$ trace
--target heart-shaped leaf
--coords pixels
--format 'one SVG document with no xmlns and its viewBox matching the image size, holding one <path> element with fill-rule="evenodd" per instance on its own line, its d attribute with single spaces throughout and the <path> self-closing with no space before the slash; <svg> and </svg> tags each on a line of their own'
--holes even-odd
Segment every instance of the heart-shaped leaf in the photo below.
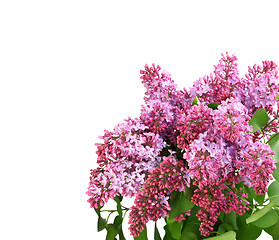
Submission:
<svg viewBox="0 0 279 240">
<path fill-rule="evenodd" d="M 272 239 L 279 239 L 279 221 L 276 221 L 278 222 L 274 225 L 268 228 L 263 229 L 274 238 Z M 279 210 L 276 210 L 277 214 L 279 214 Z"/>
<path fill-rule="evenodd" d="M 223 222 L 229 224 L 233 229 L 231 230 L 238 230 L 237 223 L 236 219 L 237 215 L 236 213 L 232 211 L 232 212 L 229 213 L 225 215 L 224 220 Z"/>
<path fill-rule="evenodd" d="M 279 161 L 279 133 L 275 133 L 277 134 L 273 134 L 270 138 L 267 143 L 268 143 L 273 152 L 275 152 L 274 158 L 278 163 Z"/>
<path fill-rule="evenodd" d="M 176 217 L 183 213 L 184 213 L 194 207 L 195 204 L 185 198 L 184 193 L 185 192 L 175 192 L 175 191 L 171 193 L 171 200 L 170 205 L 171 209 L 169 213 L 169 218 L 171 219 Z"/>
<path fill-rule="evenodd" d="M 237 235 L 236 239 L 239 240 L 255 240 L 261 235 L 262 229 L 252 224 L 248 224 L 247 225 L 246 220 L 249 216 L 249 214 L 247 213 L 242 214 L 244 215 L 238 215 L 237 219 L 237 223 L 238 227 Z"/>
<path fill-rule="evenodd" d="M 257 132 L 255 131 L 259 130 L 261 131 L 261 128 L 265 126 L 268 122 L 269 118 L 268 119 L 268 115 L 265 109 L 261 108 L 260 110 L 259 108 L 249 122 L 249 125 L 253 127 L 253 132 Z"/>
<path fill-rule="evenodd" d="M 166 226 L 168 229 L 171 235 L 174 239 L 179 239 L 181 235 L 181 231 L 183 226 L 183 222 L 173 221 L 171 221 L 171 222 L 166 225 Z"/>
<path fill-rule="evenodd" d="M 107 222 L 105 219 L 100 216 L 99 216 L 98 220 L 97 227 L 98 232 L 103 231 L 101 230 L 105 229 Z"/>
<path fill-rule="evenodd" d="M 116 236 L 118 233 L 118 228 L 113 224 L 108 224 L 107 227 L 107 233 L 106 240 L 114 240 Z"/>
<path fill-rule="evenodd" d="M 258 227 L 261 228 L 267 228 L 272 226 L 277 223 L 278 219 L 278 215 L 276 211 L 272 209 L 269 212 L 262 217 L 256 221 L 251 224 L 253 224 Z"/>
</svg>

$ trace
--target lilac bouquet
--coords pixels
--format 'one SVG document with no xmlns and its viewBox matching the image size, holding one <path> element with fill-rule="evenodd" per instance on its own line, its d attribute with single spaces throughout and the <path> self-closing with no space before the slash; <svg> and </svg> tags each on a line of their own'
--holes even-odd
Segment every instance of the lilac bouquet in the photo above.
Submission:
<svg viewBox="0 0 279 240">
<path fill-rule="evenodd" d="M 91 170 L 90 182 L 87 193 L 89 197 L 88 201 L 98 215 L 98 231 L 107 230 L 107 239 L 125 239 L 122 229 L 123 218 L 129 211 L 129 230 L 134 239 L 147 239 L 146 223 L 151 220 L 155 222 L 162 217 L 166 223 L 164 240 L 187 239 L 227 239 L 248 240 L 257 239 L 263 229 L 275 239 L 279 239 L 279 181 L 278 159 L 279 161 L 279 112 L 278 108 L 279 98 L 279 79 L 277 65 L 271 61 L 263 61 L 261 66 L 257 65 L 248 68 L 248 74 L 240 78 L 237 66 L 237 58 L 226 53 L 222 56 L 213 73 L 197 80 L 190 89 L 179 90 L 169 74 L 154 64 L 145 66 L 140 72 L 142 81 L 146 90 L 140 116 L 134 119 L 129 118 L 110 131 L 105 130 L 101 143 L 97 143 L 98 168 Z M 118 214 L 112 223 L 102 217 L 103 207 L 110 198 L 115 200 L 117 208 L 109 212 Z M 123 197 L 135 198 L 133 207 L 128 208 L 123 206 L 121 202 Z M 162 239 L 155 223 L 154 240 Z"/>
</svg>

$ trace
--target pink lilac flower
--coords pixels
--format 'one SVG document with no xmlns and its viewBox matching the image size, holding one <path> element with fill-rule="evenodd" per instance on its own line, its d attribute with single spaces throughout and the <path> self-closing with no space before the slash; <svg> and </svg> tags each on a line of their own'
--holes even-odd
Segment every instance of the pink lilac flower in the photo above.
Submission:
<svg viewBox="0 0 279 240">
<path fill-rule="evenodd" d="M 149 129 L 153 132 L 158 134 L 163 132 L 167 129 L 173 124 L 175 117 L 175 107 L 170 104 L 167 102 L 162 102 L 158 100 L 149 100 L 145 106 L 143 105 L 142 107 L 140 119 L 141 119 L 142 123 L 149 127 Z"/>
<path fill-rule="evenodd" d="M 160 167 L 156 167 L 149 175 L 142 190 L 137 193 L 134 204 L 130 209 L 129 223 L 130 225 L 129 229 L 134 238 L 135 237 L 139 236 L 141 231 L 144 229 L 146 224 L 149 220 L 156 221 L 161 218 L 166 217 L 171 209 L 168 200 L 172 191 L 184 191 L 186 186 L 190 187 L 190 180 L 187 169 L 182 161 L 178 161 L 172 154 L 167 157 L 163 157 L 164 161 L 160 165 Z"/>
<path fill-rule="evenodd" d="M 171 75 L 163 70 L 163 72 L 159 72 L 161 71 L 161 67 L 159 65 L 155 67 L 155 64 L 152 64 L 152 66 L 145 65 L 144 70 L 139 71 L 142 75 L 141 78 L 144 85 L 147 90 L 146 90 L 144 99 L 146 103 L 150 100 L 159 100 L 162 102 L 168 102 L 174 106 L 180 103 L 177 100 L 177 95 L 178 93 L 177 86 L 171 78 Z"/>
<path fill-rule="evenodd" d="M 194 140 L 198 138 L 200 133 L 202 133 L 208 130 L 208 129 L 212 124 L 212 120 L 213 110 L 202 103 L 201 104 L 192 106 L 191 108 L 185 110 L 185 113 L 180 114 L 180 117 L 178 123 L 178 128 L 179 134 L 177 137 L 177 144 L 179 148 L 184 149 Z"/>
<path fill-rule="evenodd" d="M 273 158 L 274 152 L 270 149 L 269 145 L 259 141 L 255 142 L 252 141 L 252 135 L 247 135 L 239 144 L 239 149 L 237 152 L 237 159 L 235 163 L 235 168 L 239 169 L 238 176 L 238 182 L 244 180 L 246 185 L 250 187 L 254 186 L 256 194 L 264 194 L 267 190 L 267 186 L 270 180 L 272 180 L 272 172 L 276 169 L 275 162 L 276 162 Z"/>
<path fill-rule="evenodd" d="M 233 171 L 232 162 L 233 158 L 229 154 L 228 148 L 224 140 L 221 138 L 217 141 L 211 141 L 208 132 L 200 134 L 198 139 L 193 141 L 189 146 L 182 157 L 188 162 L 189 171 L 190 175 L 193 180 L 193 184 L 197 186 L 201 189 L 206 186 L 210 186 L 214 182 L 222 178 L 226 178 L 227 174 Z"/>
<path fill-rule="evenodd" d="M 241 103 L 236 99 L 232 98 L 228 98 L 226 101 L 222 101 L 221 105 L 218 106 L 218 110 L 215 110 L 213 119 L 214 123 L 214 133 L 220 135 L 225 139 L 229 141 L 237 143 L 248 131 L 252 132 L 252 128 L 249 124 L 250 117 L 248 114 L 248 109 Z"/>
<path fill-rule="evenodd" d="M 185 212 L 186 213 L 182 213 L 174 219 L 176 220 L 174 221 L 182 222 L 180 221 L 186 220 L 186 217 L 191 215 L 191 209 Z"/>
<path fill-rule="evenodd" d="M 202 102 L 208 104 L 214 102 L 219 103 L 224 100 L 231 97 L 235 97 L 235 94 L 233 93 L 233 89 L 235 85 L 235 82 L 237 82 L 239 77 L 238 76 L 239 73 L 237 67 L 237 57 L 233 55 L 229 56 L 227 52 L 225 56 L 223 53 L 218 65 L 214 66 L 214 74 L 210 74 L 210 76 L 205 76 L 201 78 L 194 82 L 193 87 L 189 90 L 189 94 L 193 100 L 197 97 Z"/>
<path fill-rule="evenodd" d="M 277 97 L 279 93 L 279 78 L 278 74 L 277 65 L 272 61 L 262 61 L 263 66 L 255 65 L 252 67 L 249 66 L 248 70 L 248 74 L 238 82 L 235 89 L 238 94 L 240 100 L 249 110 L 249 114 L 252 116 L 255 111 L 260 108 L 267 108 L 275 104 L 275 97 Z"/>
<path fill-rule="evenodd" d="M 191 200 L 194 203 L 198 206 L 203 207 L 198 211 L 197 218 L 202 222 L 200 226 L 201 235 L 208 236 L 213 229 L 214 224 L 218 221 L 218 215 L 222 212 L 229 213 L 233 211 L 241 215 L 249 209 L 246 205 L 250 202 L 243 200 L 249 196 L 241 191 L 242 189 L 237 190 L 233 184 L 229 180 L 228 182 L 229 176 L 227 180 L 223 179 L 219 181 L 212 182 L 211 185 L 206 186 L 201 189 L 197 189 L 195 190 Z"/>
<path fill-rule="evenodd" d="M 91 205 L 91 207 L 98 208 L 99 205 L 103 206 L 108 199 L 113 198 L 118 194 L 125 196 L 133 197 L 143 185 L 147 174 L 156 166 L 161 162 L 160 152 L 165 146 L 165 144 L 158 134 L 155 134 L 147 131 L 148 127 L 140 123 L 138 119 L 129 119 L 124 123 L 116 126 L 113 132 L 105 131 L 105 135 L 100 138 L 105 142 L 97 144 L 98 149 L 97 151 L 99 168 L 91 171 L 89 187 L 87 193 L 90 198 L 88 201 Z"/>
<path fill-rule="evenodd" d="M 171 78 L 171 75 L 165 71 L 161 72 L 161 67 L 154 64 L 151 66 L 145 65 L 145 69 L 141 71 L 142 77 L 141 75 L 142 82 L 147 89 L 144 97 L 145 105 L 142 105 L 141 115 L 140 118 L 143 123 L 149 127 L 149 130 L 155 133 L 159 133 L 162 138 L 169 144 L 176 144 L 176 132 L 179 114 L 182 109 L 189 105 L 189 100 L 190 98 L 187 91 L 185 89 L 181 90 L 177 90 L 177 86 Z"/>
</svg>

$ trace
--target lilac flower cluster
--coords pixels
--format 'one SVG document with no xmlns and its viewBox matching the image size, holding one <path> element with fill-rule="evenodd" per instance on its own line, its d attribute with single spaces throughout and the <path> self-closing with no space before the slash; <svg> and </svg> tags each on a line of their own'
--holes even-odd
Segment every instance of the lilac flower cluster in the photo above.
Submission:
<svg viewBox="0 0 279 240">
<path fill-rule="evenodd" d="M 208 236 L 221 211 L 228 213 L 232 211 L 242 214 L 247 209 L 243 204 L 243 193 L 239 192 L 238 195 L 228 190 L 228 185 L 243 182 L 249 187 L 254 186 L 256 193 L 261 194 L 267 192 L 267 185 L 275 168 L 274 161 L 272 157 L 273 153 L 268 145 L 262 142 L 253 142 L 253 134 L 247 132 L 252 132 L 252 127 L 248 124 L 250 119 L 247 108 L 234 98 L 229 98 L 225 101 L 222 101 L 217 110 L 205 111 L 204 108 L 210 108 L 202 104 L 191 108 L 200 109 L 204 109 L 199 112 L 210 112 L 211 114 L 205 114 L 200 120 L 206 122 L 206 131 L 200 132 L 197 139 L 195 139 L 184 149 L 185 151 L 183 158 L 187 161 L 189 172 L 194 184 L 198 187 L 193 196 L 192 201 L 197 205 L 203 207 L 199 212 L 198 216 L 202 223 L 200 228 L 201 232 L 204 236 Z M 200 122 L 192 122 L 194 129 L 199 127 Z M 180 138 L 184 136 L 185 132 L 181 132 Z M 186 120 L 185 125 L 189 126 L 189 122 Z"/>
<path fill-rule="evenodd" d="M 198 106 L 195 105 L 188 109 L 186 107 L 185 110 L 181 115 L 178 122 L 178 126 L 177 128 L 180 133 L 177 137 L 177 146 L 182 149 L 183 149 L 187 148 L 190 143 L 194 140 L 198 138 L 200 133 L 202 133 L 206 131 L 212 123 L 212 112 L 213 110 L 202 103 Z"/>
<path fill-rule="evenodd" d="M 198 206 L 202 207 L 198 212 L 197 216 L 202 222 L 200 226 L 201 235 L 207 236 L 213 229 L 214 224 L 218 221 L 218 215 L 222 212 L 229 213 L 233 211 L 241 215 L 249 208 L 244 205 L 250 203 L 242 199 L 248 197 L 247 193 L 238 192 L 233 183 L 227 180 L 222 179 L 216 181 L 210 185 L 206 186 L 201 189 L 196 189 L 192 198 L 192 202 Z"/>
<path fill-rule="evenodd" d="M 90 183 L 87 193 L 90 197 L 88 201 L 91 205 L 91 207 L 98 208 L 98 206 L 103 206 L 110 198 L 114 198 L 118 194 L 125 196 L 133 197 L 139 190 L 142 187 L 147 174 L 162 161 L 159 155 L 165 144 L 158 134 L 147 131 L 148 127 L 140 123 L 138 119 L 129 119 L 124 123 L 120 124 L 115 127 L 113 132 L 105 131 L 105 135 L 100 138 L 104 141 L 102 144 L 96 144 L 98 149 L 97 151 L 99 167 L 91 171 Z"/>
<path fill-rule="evenodd" d="M 233 55 L 229 56 L 227 53 L 222 55 L 218 65 L 214 66 L 214 74 L 210 74 L 210 76 L 205 76 L 194 82 L 193 86 L 189 91 L 189 95 L 192 101 L 197 97 L 202 102 L 208 104 L 214 102 L 218 103 L 231 97 L 238 99 L 249 111 L 250 117 L 258 108 L 267 108 L 276 104 L 276 98 L 279 94 L 278 73 L 277 65 L 272 61 L 263 61 L 263 66 L 255 65 L 252 67 L 249 66 L 248 72 L 245 76 L 245 78 L 240 78 L 237 66 L 237 57 Z"/>
<path fill-rule="evenodd" d="M 185 108 L 185 107 L 190 105 L 191 100 L 186 90 L 182 91 L 178 90 L 177 86 L 171 78 L 170 74 L 164 71 L 160 74 L 161 67 L 154 64 L 151 66 L 145 65 L 145 69 L 140 71 L 142 75 L 141 77 L 143 85 L 145 86 L 147 90 L 144 97 L 145 103 L 142 107 L 140 119 L 143 123 L 149 127 L 150 131 L 155 133 L 159 133 L 162 138 L 166 141 L 171 143 L 176 144 L 176 131 L 178 124 L 178 117 L 181 113 L 181 109 Z"/>
<path fill-rule="evenodd" d="M 229 56 L 228 53 L 226 55 L 222 54 L 222 58 L 220 60 L 218 65 L 214 66 L 214 73 L 199 79 L 193 83 L 193 87 L 189 91 L 189 95 L 193 101 L 196 97 L 202 102 L 207 104 L 215 102 L 217 103 L 221 103 L 221 101 L 231 97 L 235 97 L 234 88 L 235 84 L 239 82 L 239 73 L 237 67 L 237 57 L 233 56 Z"/>
<path fill-rule="evenodd" d="M 131 208 L 129 220 L 131 234 L 135 237 L 139 235 L 149 220 L 156 221 L 160 218 L 168 216 L 171 191 L 184 191 L 186 187 L 194 185 L 196 189 L 191 200 L 196 205 L 201 207 L 197 215 L 201 223 L 200 230 L 202 235 L 208 236 L 217 220 L 218 215 L 222 212 L 228 213 L 232 211 L 242 214 L 246 211 L 248 202 L 244 200 L 247 196 L 241 188 L 236 188 L 236 184 L 242 182 L 249 187 L 254 186 L 256 194 L 262 194 L 266 192 L 268 183 L 275 168 L 273 153 L 268 145 L 261 141 L 259 132 L 253 133 L 249 121 L 257 109 L 263 108 L 267 110 L 270 121 L 262 132 L 265 136 L 278 131 L 279 124 L 278 119 L 279 115 L 278 102 L 275 97 L 279 96 L 279 79 L 277 67 L 273 61 L 264 61 L 262 66 L 255 65 L 249 68 L 245 78 L 240 78 L 237 66 L 237 57 L 225 54 L 214 68 L 214 72 L 208 76 L 198 79 L 189 90 L 179 90 L 170 75 L 154 64 L 151 66 L 145 65 L 141 78 L 146 90 L 144 101 L 139 118 L 133 119 L 128 119 L 123 123 L 116 126 L 112 132 L 108 131 L 101 137 L 103 143 L 97 143 L 98 168 L 91 170 L 91 174 L 89 186 L 87 193 L 91 207 L 97 208 L 118 194 L 135 198 L 134 204 Z M 176 221 L 182 221 L 192 213 L 189 211 L 176 217 Z M 169 148 L 179 150 L 181 154 L 179 158 L 176 151 L 170 151 L 170 155 L 164 153 Z M 209 103 L 214 103 L 216 110 L 210 107 Z M 197 97 L 198 103 L 192 104 Z"/>
<path fill-rule="evenodd" d="M 172 191 L 179 191 L 181 192 L 185 190 L 185 186 L 190 186 L 190 181 L 189 174 L 187 169 L 182 161 L 177 161 L 176 157 L 172 155 L 167 156 L 169 157 L 163 157 L 164 161 L 160 165 L 160 167 L 155 167 L 148 177 L 144 185 L 143 190 L 136 195 L 135 204 L 130 208 L 131 212 L 129 218 L 130 230 L 131 234 L 135 237 L 139 236 L 141 231 L 145 228 L 146 223 L 150 220 L 157 221 L 158 219 L 166 217 L 171 209 L 169 204 L 167 200 L 170 199 L 170 195 Z M 182 217 L 180 215 L 177 220 L 181 221 Z M 187 211 L 186 214 L 190 214 Z"/>
</svg>

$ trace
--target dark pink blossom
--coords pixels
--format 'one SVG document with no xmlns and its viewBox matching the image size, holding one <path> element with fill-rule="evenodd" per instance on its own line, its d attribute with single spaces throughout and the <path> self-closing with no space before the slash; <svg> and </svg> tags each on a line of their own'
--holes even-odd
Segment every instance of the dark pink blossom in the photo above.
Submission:
<svg viewBox="0 0 279 240">
<path fill-rule="evenodd" d="M 198 138 L 200 133 L 202 133 L 208 130 L 208 129 L 212 124 L 213 116 L 212 118 L 213 112 L 213 110 L 207 106 L 202 103 L 201 104 L 192 106 L 191 108 L 185 110 L 185 113 L 181 114 L 178 123 L 178 128 L 179 134 L 177 137 L 177 144 L 179 148 L 184 149 L 194 140 Z"/>
<path fill-rule="evenodd" d="M 163 157 L 164 161 L 160 165 L 160 167 L 156 167 L 149 175 L 142 190 L 138 192 L 135 199 L 134 204 L 130 209 L 129 223 L 130 225 L 129 229 L 134 238 L 135 237 L 139 236 L 140 232 L 144 229 L 147 222 L 151 220 L 156 222 L 158 219 L 166 217 L 171 209 L 169 205 L 168 200 L 172 191 L 184 191 L 186 186 L 190 187 L 190 180 L 187 169 L 182 161 L 177 161 L 173 155 L 169 155 L 168 157 Z"/>
</svg>

